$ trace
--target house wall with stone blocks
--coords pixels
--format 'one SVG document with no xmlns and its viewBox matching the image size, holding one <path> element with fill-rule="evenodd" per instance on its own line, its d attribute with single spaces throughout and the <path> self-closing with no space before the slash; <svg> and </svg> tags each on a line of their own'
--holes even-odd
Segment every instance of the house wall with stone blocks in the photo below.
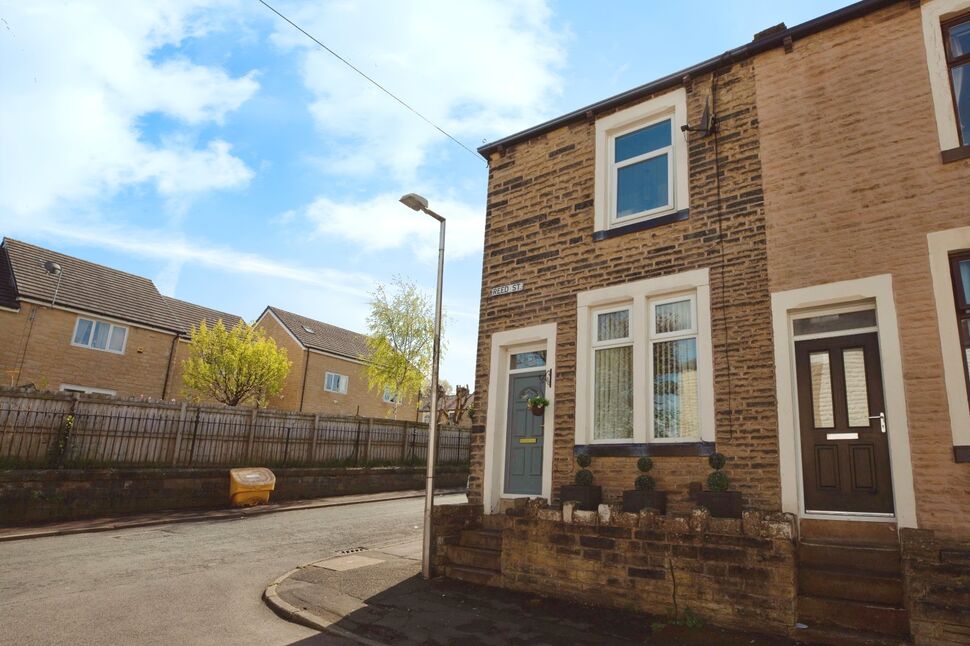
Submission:
<svg viewBox="0 0 970 646">
<path fill-rule="evenodd" d="M 572 481 L 576 467 L 573 455 L 576 399 L 577 294 L 588 290 L 703 268 L 709 269 L 710 281 L 717 449 L 728 457 L 727 471 L 750 508 L 780 510 L 769 299 L 754 65 L 744 61 L 721 70 L 716 80 L 720 129 L 718 137 L 689 134 L 689 217 L 685 220 L 594 242 L 594 207 L 595 121 L 609 112 L 553 130 L 491 154 L 475 392 L 480 411 L 487 411 L 488 385 L 492 333 L 544 323 L 557 324 L 552 492 Z M 703 481 L 709 471 L 705 456 L 654 458 L 657 488 L 668 491 L 671 510 L 686 511 L 693 505 L 687 496 L 690 483 Z M 635 457 L 596 457 L 590 467 L 607 501 L 617 501 L 638 475 Z M 712 75 L 692 79 L 687 88 L 687 119 L 697 124 L 712 91 Z M 473 443 L 471 501 L 482 501 L 485 436 L 478 432 Z M 490 297 L 490 287 L 523 281 L 523 291 Z M 720 195 L 715 177 L 720 170 Z"/>
</svg>

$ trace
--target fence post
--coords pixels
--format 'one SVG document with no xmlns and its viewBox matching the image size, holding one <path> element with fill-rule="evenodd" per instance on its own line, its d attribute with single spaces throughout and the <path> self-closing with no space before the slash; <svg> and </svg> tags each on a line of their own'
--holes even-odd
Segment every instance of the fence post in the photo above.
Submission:
<svg viewBox="0 0 970 646">
<path fill-rule="evenodd" d="M 197 408 L 194 426 L 190 448 L 190 453 L 187 467 L 191 466 L 194 459 L 194 453 L 201 415 L 201 406 Z"/>
<path fill-rule="evenodd" d="M 309 460 L 311 464 L 315 462 L 317 441 L 318 437 L 319 414 L 313 414 L 313 429 L 311 438 L 311 442 Z"/>
<path fill-rule="evenodd" d="M 402 465 L 406 463 L 407 455 L 408 431 L 409 423 L 405 421 L 402 435 L 401 450 L 401 455 L 400 462 Z"/>
<path fill-rule="evenodd" d="M 184 426 L 187 413 L 187 405 L 184 401 L 181 406 L 179 421 L 177 427 L 171 459 L 171 466 L 174 467 L 177 465 Z"/>
<path fill-rule="evenodd" d="M 250 416 L 248 433 L 246 455 L 247 462 L 251 462 L 252 458 L 257 417 L 259 409 L 254 407 Z"/>
<path fill-rule="evenodd" d="M 364 448 L 364 461 L 365 465 L 369 462 L 370 454 L 371 443 L 373 422 L 373 418 L 367 418 L 367 423 L 366 438 Z"/>
</svg>

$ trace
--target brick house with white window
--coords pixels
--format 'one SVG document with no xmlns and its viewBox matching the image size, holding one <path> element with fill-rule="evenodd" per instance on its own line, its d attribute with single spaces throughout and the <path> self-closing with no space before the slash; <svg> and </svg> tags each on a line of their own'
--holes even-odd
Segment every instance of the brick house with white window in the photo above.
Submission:
<svg viewBox="0 0 970 646">
<path fill-rule="evenodd" d="M 293 366 L 278 400 L 273 406 L 284 410 L 341 415 L 356 415 L 414 421 L 416 417 L 416 402 L 403 400 L 398 405 L 393 392 L 388 387 L 379 392 L 370 388 L 367 375 L 367 357 L 370 353 L 365 335 L 271 306 L 266 308 L 254 324 L 287 351 Z"/>
<path fill-rule="evenodd" d="M 786 633 L 831 644 L 867 638 L 879 643 L 913 636 L 920 643 L 969 643 L 970 605 L 965 586 L 970 579 L 970 404 L 970 304 L 970 0 L 864 1 L 792 28 L 779 25 L 721 56 L 479 148 L 490 164 L 476 394 L 483 423 L 474 430 L 469 507 L 438 510 L 438 563 L 449 576 L 660 614 L 687 606 L 713 623 Z M 724 454 L 731 489 L 742 496 L 744 519 L 714 518 L 695 510 L 713 452 Z M 667 493 L 666 515 L 621 513 L 617 505 L 638 476 L 637 459 L 649 455 L 657 488 Z M 572 483 L 579 453 L 592 456 L 590 468 L 607 504 L 596 513 L 562 506 L 561 487 Z M 539 394 L 550 401 L 540 418 L 527 413 L 526 401 Z"/>
<path fill-rule="evenodd" d="M 231 326 L 242 319 L 237 316 L 161 295 L 149 279 L 6 237 L 0 246 L 0 381 L 6 387 L 32 386 L 41 390 L 81 392 L 160 399 L 181 398 L 182 390 L 179 367 L 187 352 L 190 329 L 204 319 L 210 324 L 221 319 Z"/>
</svg>

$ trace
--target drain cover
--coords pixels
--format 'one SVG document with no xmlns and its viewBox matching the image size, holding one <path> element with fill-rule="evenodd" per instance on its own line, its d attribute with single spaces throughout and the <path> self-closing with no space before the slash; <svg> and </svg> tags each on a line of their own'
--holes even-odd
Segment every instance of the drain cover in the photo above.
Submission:
<svg viewBox="0 0 970 646">
<path fill-rule="evenodd" d="M 335 551 L 336 554 L 342 554 L 340 555 L 348 554 L 352 554 L 362 552 L 367 550 L 363 547 L 354 547 L 352 548 L 343 549 Z"/>
</svg>

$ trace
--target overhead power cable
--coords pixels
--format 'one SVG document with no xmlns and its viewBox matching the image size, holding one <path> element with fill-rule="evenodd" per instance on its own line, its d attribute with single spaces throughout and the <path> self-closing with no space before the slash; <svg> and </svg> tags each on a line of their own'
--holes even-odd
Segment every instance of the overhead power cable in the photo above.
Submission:
<svg viewBox="0 0 970 646">
<path fill-rule="evenodd" d="M 421 119 L 459 146 L 476 157 L 480 162 L 482 158 L 474 151 L 414 108 L 350 62 L 304 29 L 264 0 L 257 0 L 282 19 L 344 64 Z"/>
</svg>

